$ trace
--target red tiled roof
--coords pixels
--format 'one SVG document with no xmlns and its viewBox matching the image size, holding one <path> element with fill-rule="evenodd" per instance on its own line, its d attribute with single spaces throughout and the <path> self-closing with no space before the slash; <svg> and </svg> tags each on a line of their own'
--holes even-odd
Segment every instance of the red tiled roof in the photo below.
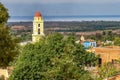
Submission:
<svg viewBox="0 0 120 80">
<path fill-rule="evenodd" d="M 36 12 L 34 17 L 41 17 L 42 16 L 40 12 L 38 12 L 40 11 Z"/>
</svg>

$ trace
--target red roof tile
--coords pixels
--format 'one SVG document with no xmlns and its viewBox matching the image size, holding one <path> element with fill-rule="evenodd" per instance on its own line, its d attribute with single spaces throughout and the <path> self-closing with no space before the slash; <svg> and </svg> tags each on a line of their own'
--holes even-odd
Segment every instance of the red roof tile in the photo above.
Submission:
<svg viewBox="0 0 120 80">
<path fill-rule="evenodd" d="M 42 16 L 40 12 L 38 12 L 40 11 L 36 12 L 34 17 L 41 17 Z"/>
</svg>

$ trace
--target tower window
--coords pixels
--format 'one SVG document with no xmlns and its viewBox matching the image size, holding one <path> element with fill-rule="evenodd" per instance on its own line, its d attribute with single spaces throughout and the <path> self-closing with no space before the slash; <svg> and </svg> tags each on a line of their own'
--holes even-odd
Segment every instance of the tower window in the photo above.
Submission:
<svg viewBox="0 0 120 80">
<path fill-rule="evenodd" d="M 40 24 L 38 24 L 38 27 L 40 27 Z"/>
<path fill-rule="evenodd" d="M 40 34 L 40 29 L 38 29 L 38 34 Z"/>
</svg>

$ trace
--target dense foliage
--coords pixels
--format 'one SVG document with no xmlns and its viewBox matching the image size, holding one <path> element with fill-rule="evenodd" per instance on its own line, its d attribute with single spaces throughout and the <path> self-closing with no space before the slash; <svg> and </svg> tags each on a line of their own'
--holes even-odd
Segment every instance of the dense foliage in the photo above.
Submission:
<svg viewBox="0 0 120 80">
<path fill-rule="evenodd" d="M 100 67 L 98 69 L 99 76 L 98 74 L 96 80 L 100 80 L 107 79 L 113 76 L 115 76 L 119 74 L 120 74 L 120 72 L 119 68 L 118 68 L 114 65 L 111 63 L 105 63 Z"/>
<path fill-rule="evenodd" d="M 12 80 L 71 80 L 69 79 L 82 80 L 84 77 L 85 79 L 86 80 L 90 80 L 91 78 L 88 71 L 85 71 L 84 68 L 87 65 L 95 65 L 97 61 L 97 57 L 95 57 L 95 55 L 91 53 L 89 53 L 84 50 L 82 45 L 78 44 L 75 43 L 75 39 L 74 36 L 67 37 L 63 37 L 63 35 L 56 33 L 58 34 L 52 34 L 48 36 L 45 38 L 40 38 L 42 39 L 38 42 L 34 44 L 27 44 L 24 48 L 23 46 L 22 54 L 20 54 L 16 64 L 16 66 L 10 78 Z"/>
<path fill-rule="evenodd" d="M 7 27 L 5 27 L 5 23 L 7 22 L 9 15 L 7 11 L 7 10 L 1 2 L 0 4 L 0 67 L 4 67 L 8 66 L 9 62 L 13 60 L 14 60 L 14 58 L 18 52 L 17 41 L 16 39 L 12 37 L 10 33 L 10 29 Z"/>
<path fill-rule="evenodd" d="M 0 1 L 0 24 L 6 23 L 9 17 L 8 11 Z"/>
<path fill-rule="evenodd" d="M 114 40 L 114 45 L 120 46 L 120 37 L 115 37 Z"/>
</svg>

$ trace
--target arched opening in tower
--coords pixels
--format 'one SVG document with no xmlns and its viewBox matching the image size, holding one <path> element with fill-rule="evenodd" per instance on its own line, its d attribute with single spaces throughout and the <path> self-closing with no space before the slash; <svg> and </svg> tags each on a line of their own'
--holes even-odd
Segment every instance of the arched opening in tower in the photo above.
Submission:
<svg viewBox="0 0 120 80">
<path fill-rule="evenodd" d="M 40 34 L 40 29 L 38 29 L 38 34 Z"/>
<path fill-rule="evenodd" d="M 40 27 L 40 24 L 38 24 L 38 27 Z"/>
</svg>

